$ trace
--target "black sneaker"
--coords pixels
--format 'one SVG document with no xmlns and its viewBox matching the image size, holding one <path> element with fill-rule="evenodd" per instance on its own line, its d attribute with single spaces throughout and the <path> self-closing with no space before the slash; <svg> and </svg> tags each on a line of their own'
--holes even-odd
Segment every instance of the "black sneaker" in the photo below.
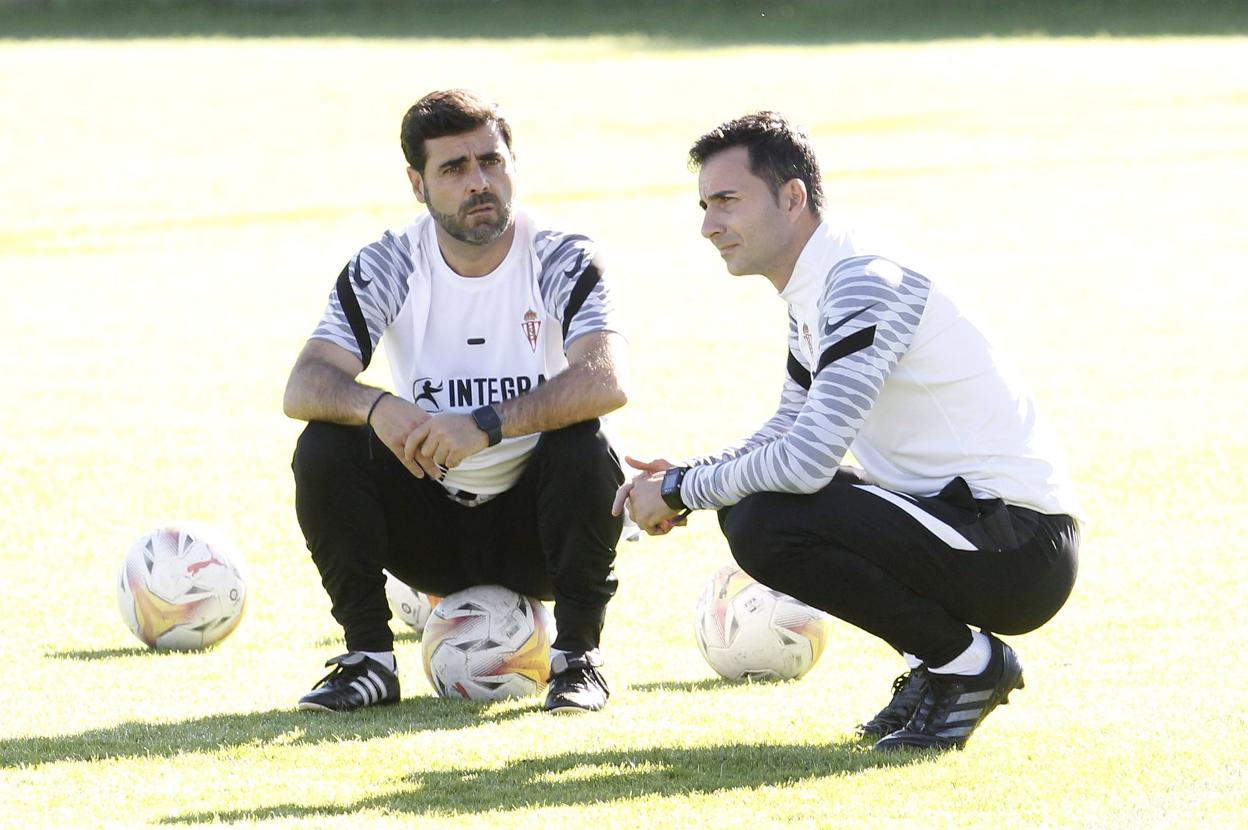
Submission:
<svg viewBox="0 0 1248 830">
<path fill-rule="evenodd" d="M 605 706 L 610 693 L 607 683 L 599 670 L 603 663 L 600 652 L 596 649 L 580 654 L 556 653 L 552 659 L 547 697 L 543 709 L 555 713 L 576 713 L 601 710 Z"/>
<path fill-rule="evenodd" d="M 991 658 L 987 668 L 982 674 L 971 676 L 928 673 L 928 688 L 914 714 L 904 727 L 884 737 L 874 745 L 874 749 L 887 750 L 906 748 L 933 748 L 937 749 L 962 748 L 973 731 L 997 705 L 1008 703 L 1008 696 L 1013 690 L 1023 688 L 1022 666 L 1012 648 L 990 634 Z"/>
<path fill-rule="evenodd" d="M 314 689 L 299 699 L 298 710 L 347 711 L 369 706 L 398 703 L 400 696 L 399 680 L 395 673 L 384 665 L 360 652 L 351 652 L 331 659 L 324 664 L 335 668 L 318 682 Z"/>
<path fill-rule="evenodd" d="M 889 704 L 871 719 L 857 726 L 856 731 L 859 736 L 879 739 L 904 727 L 916 711 L 927 690 L 928 682 L 928 673 L 925 667 L 920 666 L 897 677 L 893 684 L 893 696 Z"/>
</svg>

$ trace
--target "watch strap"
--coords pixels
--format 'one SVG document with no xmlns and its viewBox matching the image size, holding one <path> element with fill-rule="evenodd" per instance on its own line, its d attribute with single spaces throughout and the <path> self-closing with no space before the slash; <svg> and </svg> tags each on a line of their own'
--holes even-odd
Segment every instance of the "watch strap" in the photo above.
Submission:
<svg viewBox="0 0 1248 830">
<path fill-rule="evenodd" d="M 491 405 L 485 405 L 471 411 L 470 415 L 477 427 L 487 434 L 488 446 L 494 446 L 502 441 L 502 428 L 501 419 L 496 409 Z"/>
<path fill-rule="evenodd" d="M 682 499 L 681 490 L 683 479 L 688 470 L 688 467 L 672 467 L 665 471 L 661 487 L 661 497 L 667 506 L 676 511 L 684 511 L 688 509 Z"/>
</svg>

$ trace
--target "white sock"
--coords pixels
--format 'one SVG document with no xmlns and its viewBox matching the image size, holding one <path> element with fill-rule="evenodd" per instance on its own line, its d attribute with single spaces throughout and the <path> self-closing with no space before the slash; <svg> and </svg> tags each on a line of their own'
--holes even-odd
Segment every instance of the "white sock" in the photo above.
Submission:
<svg viewBox="0 0 1248 830">
<path fill-rule="evenodd" d="M 923 662 L 913 654 L 906 652 L 903 653 L 903 657 L 909 669 L 913 670 L 922 666 Z"/>
<path fill-rule="evenodd" d="M 381 652 L 372 652 L 364 651 L 360 653 L 384 665 L 393 673 L 396 669 L 396 660 L 393 651 Z"/>
<path fill-rule="evenodd" d="M 987 636 L 981 632 L 972 632 L 972 642 L 966 650 L 949 662 L 939 667 L 929 667 L 929 671 L 940 674 L 976 675 L 983 673 L 988 667 L 991 657 L 991 645 Z"/>
</svg>

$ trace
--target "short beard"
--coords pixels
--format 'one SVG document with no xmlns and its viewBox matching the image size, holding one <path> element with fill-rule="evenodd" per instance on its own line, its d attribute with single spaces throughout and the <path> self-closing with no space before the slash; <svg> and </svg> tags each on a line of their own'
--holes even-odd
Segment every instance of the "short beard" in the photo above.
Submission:
<svg viewBox="0 0 1248 830">
<path fill-rule="evenodd" d="M 511 217 L 511 207 L 492 193 L 484 193 L 470 198 L 462 205 L 457 213 L 441 213 L 429 202 L 427 208 L 434 219 L 447 234 L 462 242 L 473 245 L 487 245 L 500 238 L 510 225 Z M 489 222 L 480 222 L 472 226 L 467 225 L 467 212 L 485 204 L 491 204 L 496 208 L 498 215 L 497 221 Z"/>
</svg>

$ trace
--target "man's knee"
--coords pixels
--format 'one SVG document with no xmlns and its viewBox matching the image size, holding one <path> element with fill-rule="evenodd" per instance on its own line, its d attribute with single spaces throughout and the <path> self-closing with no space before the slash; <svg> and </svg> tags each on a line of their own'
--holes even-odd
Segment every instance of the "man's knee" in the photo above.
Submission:
<svg viewBox="0 0 1248 830">
<path fill-rule="evenodd" d="M 601 431 L 599 419 L 593 419 L 543 433 L 541 437 L 539 446 L 542 451 L 555 453 L 561 455 L 596 454 L 606 452 L 607 442 Z"/>
<path fill-rule="evenodd" d="M 561 429 L 544 433 L 540 440 L 537 451 L 543 464 L 547 469 L 558 472 L 561 478 L 580 478 L 590 481 L 605 473 L 614 487 L 623 482 L 623 475 L 613 449 L 601 429 L 597 418 Z"/>
<path fill-rule="evenodd" d="M 319 480 L 341 474 L 343 466 L 351 463 L 359 436 L 359 428 L 323 422 L 313 421 L 308 424 L 298 439 L 292 461 L 292 467 L 297 482 Z"/>
<path fill-rule="evenodd" d="M 721 512 L 721 526 L 735 560 L 744 571 L 760 582 L 767 582 L 771 569 L 780 565 L 783 545 L 782 528 L 777 522 L 774 501 L 779 494 L 767 493 L 757 493 L 747 497 L 737 504 Z"/>
</svg>

